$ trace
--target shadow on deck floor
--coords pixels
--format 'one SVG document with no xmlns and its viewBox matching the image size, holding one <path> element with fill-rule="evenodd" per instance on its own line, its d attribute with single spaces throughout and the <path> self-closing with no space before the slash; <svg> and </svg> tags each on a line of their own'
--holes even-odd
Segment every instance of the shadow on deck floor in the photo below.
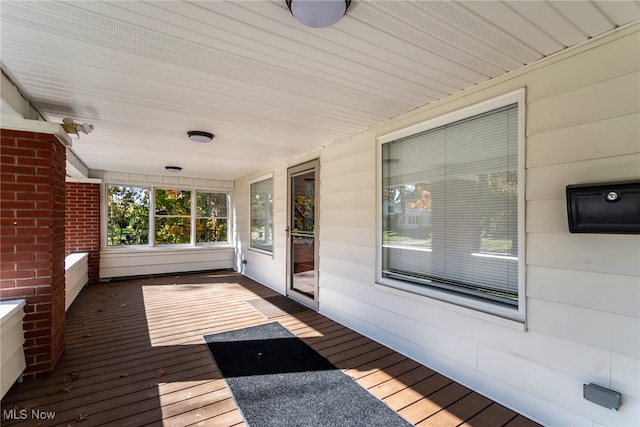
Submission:
<svg viewBox="0 0 640 427">
<path fill-rule="evenodd" d="M 67 313 L 66 328 L 66 348 L 53 376 L 15 385 L 2 401 L 3 425 L 46 426 L 181 426 L 196 425 L 228 427 L 246 425 L 203 340 L 203 335 L 275 321 L 279 322 L 410 422 L 418 426 L 529 427 L 538 424 L 367 338 L 311 310 L 269 319 L 260 314 L 247 301 L 278 295 L 273 291 L 233 271 L 225 271 L 125 280 L 85 287 Z M 34 419 L 38 415 L 55 415 L 54 419 Z"/>
</svg>

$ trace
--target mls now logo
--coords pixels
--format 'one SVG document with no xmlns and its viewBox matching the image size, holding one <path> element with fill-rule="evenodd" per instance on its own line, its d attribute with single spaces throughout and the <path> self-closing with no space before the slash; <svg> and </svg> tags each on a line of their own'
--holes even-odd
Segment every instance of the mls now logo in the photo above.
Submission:
<svg viewBox="0 0 640 427">
<path fill-rule="evenodd" d="M 30 411 L 27 409 L 21 409 L 19 410 L 14 408 L 9 410 L 3 410 L 2 415 L 4 420 L 25 420 L 29 419 L 40 420 L 52 420 L 56 418 L 56 413 L 52 411 L 42 411 L 38 409 L 33 409 Z"/>
</svg>

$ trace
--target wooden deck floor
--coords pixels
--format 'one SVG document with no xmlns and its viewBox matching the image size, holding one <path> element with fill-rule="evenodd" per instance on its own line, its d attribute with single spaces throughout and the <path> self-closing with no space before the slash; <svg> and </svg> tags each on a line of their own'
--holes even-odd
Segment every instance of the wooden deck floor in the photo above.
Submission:
<svg viewBox="0 0 640 427">
<path fill-rule="evenodd" d="M 27 410 L 28 419 L 23 421 L 2 420 L 2 425 L 48 426 L 147 426 L 244 426 L 243 419 L 203 340 L 203 335 L 274 321 L 278 321 L 413 424 L 420 426 L 494 426 L 525 427 L 538 425 L 528 419 L 375 342 L 312 311 L 266 319 L 246 301 L 276 295 L 273 291 L 231 271 L 122 281 L 86 287 L 68 311 L 66 329 L 67 347 L 52 377 L 16 385 L 2 400 L 3 414 L 12 409 Z M 55 420 L 37 420 L 32 418 L 32 410 L 55 413 Z"/>
</svg>

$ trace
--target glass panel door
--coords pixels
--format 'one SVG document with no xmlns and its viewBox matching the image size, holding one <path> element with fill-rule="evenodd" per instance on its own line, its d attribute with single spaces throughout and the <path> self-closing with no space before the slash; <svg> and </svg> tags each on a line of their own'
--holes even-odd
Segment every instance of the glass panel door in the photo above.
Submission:
<svg viewBox="0 0 640 427">
<path fill-rule="evenodd" d="M 317 185 L 318 161 L 313 161 L 289 169 L 289 210 L 288 239 L 288 295 L 294 299 L 317 309 Z"/>
</svg>

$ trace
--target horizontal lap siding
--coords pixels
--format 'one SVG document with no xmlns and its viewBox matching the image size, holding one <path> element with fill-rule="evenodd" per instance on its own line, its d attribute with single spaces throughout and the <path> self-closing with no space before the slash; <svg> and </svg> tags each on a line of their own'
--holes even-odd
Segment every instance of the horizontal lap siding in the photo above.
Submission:
<svg viewBox="0 0 640 427">
<path fill-rule="evenodd" d="M 273 180 L 273 211 L 272 215 L 273 227 L 273 253 L 258 252 L 250 248 L 250 185 L 256 179 L 267 178 L 267 174 L 258 174 L 249 178 L 243 178 L 235 183 L 234 197 L 236 210 L 236 215 L 234 219 L 236 248 L 236 260 L 234 268 L 249 277 L 283 294 L 285 293 L 286 238 L 284 232 L 286 225 L 286 179 L 286 168 L 282 166 L 270 175 Z M 245 264 L 241 264 L 244 259 Z"/>
<path fill-rule="evenodd" d="M 590 363 L 580 369 L 557 369 L 571 376 L 557 383 L 558 389 L 568 386 L 579 389 L 583 383 L 593 382 L 622 392 L 624 405 L 619 413 L 612 413 L 582 400 L 578 392 L 569 390 L 556 398 L 562 405 L 605 425 L 638 425 L 640 353 L 640 238 L 632 235 L 572 234 L 568 232 L 565 195 L 565 185 L 631 179 L 640 180 L 640 83 L 638 37 L 636 33 L 558 64 L 553 79 L 544 80 L 544 74 L 531 76 L 528 104 L 527 139 L 527 288 L 530 330 L 571 343 L 579 343 L 602 352 L 604 357 L 589 357 L 584 353 L 565 354 L 566 361 Z"/>
<path fill-rule="evenodd" d="M 567 225 L 565 187 L 570 184 L 640 178 L 640 38 L 637 25 L 571 51 L 427 106 L 335 143 L 320 152 L 319 287 L 319 308 L 320 312 L 483 393 L 549 425 L 640 425 L 639 345 L 640 281 L 640 241 L 638 236 L 569 234 Z M 527 326 L 493 316 L 376 284 L 378 168 L 377 137 L 521 88 L 526 88 L 526 270 Z M 238 201 L 237 248 L 248 261 L 245 273 L 276 289 L 283 289 L 286 272 L 286 165 L 271 170 L 274 174 L 274 200 L 275 248 L 273 257 L 248 252 L 248 201 Z M 608 410 L 582 399 L 582 385 L 593 382 L 622 392 L 624 404 L 619 412 Z M 236 196 L 247 199 L 250 176 L 235 182 Z"/>
<path fill-rule="evenodd" d="M 222 269 L 229 269 L 233 267 L 234 257 L 234 250 L 231 246 L 222 248 L 188 248 L 164 251 L 159 249 L 146 251 L 114 250 L 101 252 L 100 267 L 100 278 L 124 277 L 143 275 L 173 273 Z"/>
<path fill-rule="evenodd" d="M 640 39 L 636 28 L 531 68 L 529 72 L 501 79 L 432 108 L 427 107 L 328 147 L 321 155 L 322 169 L 320 247 L 320 311 L 413 357 L 457 379 L 551 425 L 590 425 L 594 422 L 609 425 L 638 425 L 639 387 L 640 240 L 638 236 L 570 235 L 567 225 L 565 187 L 570 184 L 640 178 Z M 526 130 L 526 220 L 528 332 L 515 330 L 454 306 L 413 295 L 387 291 L 375 283 L 376 237 L 376 137 L 522 87 L 527 89 Z M 582 399 L 582 384 L 592 382 L 623 392 L 623 406 L 619 412 L 610 411 Z"/>
</svg>

